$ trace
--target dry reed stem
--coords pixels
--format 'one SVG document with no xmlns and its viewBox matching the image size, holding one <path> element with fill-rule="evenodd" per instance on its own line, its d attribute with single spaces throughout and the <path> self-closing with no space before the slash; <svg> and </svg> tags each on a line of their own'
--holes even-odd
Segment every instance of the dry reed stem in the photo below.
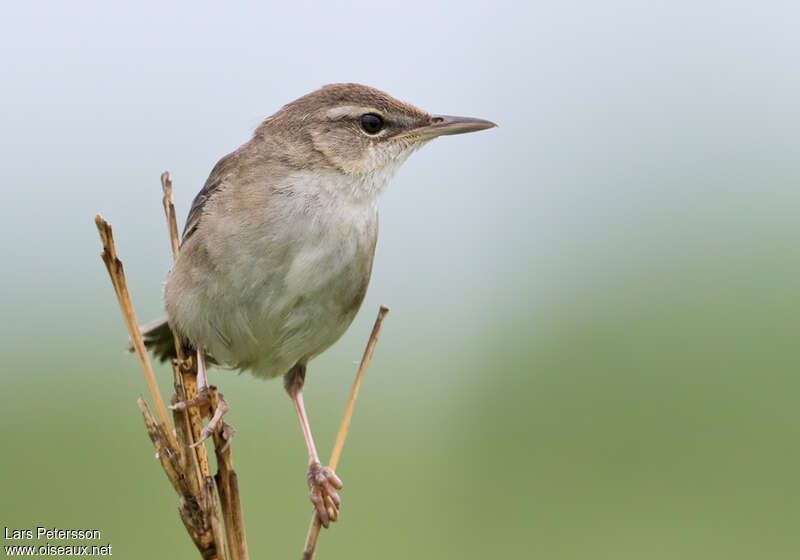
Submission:
<svg viewBox="0 0 800 560">
<path fill-rule="evenodd" d="M 216 544 L 223 542 L 216 514 L 215 497 L 213 491 L 209 494 L 207 489 L 210 478 L 201 479 L 196 476 L 199 470 L 192 454 L 178 454 L 173 451 L 161 426 L 156 424 L 144 400 L 140 397 L 137 402 L 143 415 L 148 434 L 156 449 L 158 459 L 166 475 L 180 499 L 178 510 L 181 520 L 204 560 L 226 560 L 223 546 Z"/>
<path fill-rule="evenodd" d="M 173 258 L 173 262 L 177 261 L 180 248 L 180 241 L 178 231 L 176 215 L 173 200 L 172 182 L 168 171 L 164 171 L 161 175 L 162 195 L 162 203 L 165 213 Z M 183 345 L 176 333 L 173 332 L 173 339 L 183 388 L 184 400 L 189 400 L 197 397 L 196 366 L 196 359 L 187 359 Z M 200 440 L 203 427 L 201 410 L 197 407 L 187 407 L 188 423 L 191 429 L 191 446 Z M 194 448 L 202 476 L 210 476 L 210 468 L 207 453 L 205 446 L 199 445 Z"/>
<path fill-rule="evenodd" d="M 382 324 L 390 308 L 381 305 L 355 378 L 337 436 L 328 466 L 335 471 L 348 431 L 358 391 L 362 380 L 370 363 Z M 312 560 L 321 528 L 321 522 L 315 508 L 312 515 L 301 560 Z"/>
<path fill-rule="evenodd" d="M 232 560 L 245 560 L 249 558 L 238 484 L 238 478 L 234 469 L 230 449 L 230 443 L 233 428 L 222 421 L 219 428 L 214 432 L 213 437 L 218 469 L 215 478 L 222 508 L 229 553 Z M 217 411 L 227 409 L 227 404 L 222 400 L 223 396 L 217 392 L 217 387 L 210 387 L 212 408 Z"/>
<path fill-rule="evenodd" d="M 111 226 L 98 214 L 95 218 L 95 223 L 104 249 L 101 257 L 106 267 L 112 282 L 132 343 L 137 355 L 148 388 L 156 408 L 157 414 L 167 436 L 174 449 L 177 449 L 177 443 L 170 427 L 167 410 L 159 389 L 143 340 L 136 318 L 128 290 L 122 262 L 117 256 Z"/>
<path fill-rule="evenodd" d="M 180 244 L 178 233 L 176 214 L 173 201 L 172 188 L 172 182 L 168 171 L 164 171 L 161 176 L 162 190 L 163 194 L 162 201 L 166 216 L 172 249 L 173 259 L 176 260 L 179 252 Z"/>
</svg>

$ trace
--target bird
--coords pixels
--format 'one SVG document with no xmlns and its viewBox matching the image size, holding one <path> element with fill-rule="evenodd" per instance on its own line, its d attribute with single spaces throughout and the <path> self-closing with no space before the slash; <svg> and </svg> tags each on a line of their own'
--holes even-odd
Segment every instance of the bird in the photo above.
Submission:
<svg viewBox="0 0 800 560">
<path fill-rule="evenodd" d="M 218 161 L 190 208 L 181 239 L 181 249 L 164 285 L 165 317 L 142 328 L 146 344 L 162 361 L 174 357 L 173 335 L 196 354 L 199 391 L 207 390 L 207 363 L 252 373 L 255 377 L 267 379 L 283 376 L 284 387 L 294 404 L 307 448 L 309 497 L 325 527 L 337 519 L 342 481 L 330 468 L 320 465 L 302 395 L 308 363 L 342 337 L 359 310 L 369 284 L 378 233 L 378 199 L 395 173 L 412 153 L 436 137 L 486 130 L 497 125 L 484 119 L 431 114 L 369 86 L 352 83 L 328 84 L 291 102 L 262 121 L 248 141 Z"/>
</svg>

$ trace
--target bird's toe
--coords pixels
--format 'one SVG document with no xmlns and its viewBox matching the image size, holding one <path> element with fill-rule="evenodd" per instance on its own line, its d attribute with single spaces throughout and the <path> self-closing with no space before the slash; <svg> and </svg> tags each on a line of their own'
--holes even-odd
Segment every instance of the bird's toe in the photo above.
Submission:
<svg viewBox="0 0 800 560">
<path fill-rule="evenodd" d="M 342 482 L 330 468 L 321 466 L 318 462 L 310 464 L 307 478 L 310 492 L 310 500 L 314 505 L 319 516 L 321 522 L 324 527 L 328 528 L 331 521 L 337 521 L 341 499 L 336 490 L 340 490 L 343 486 Z"/>
</svg>

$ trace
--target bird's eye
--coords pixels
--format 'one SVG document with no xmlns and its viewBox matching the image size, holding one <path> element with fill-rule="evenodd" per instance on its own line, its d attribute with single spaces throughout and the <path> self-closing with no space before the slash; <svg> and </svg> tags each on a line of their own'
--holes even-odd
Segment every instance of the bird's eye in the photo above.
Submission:
<svg viewBox="0 0 800 560">
<path fill-rule="evenodd" d="M 369 134 L 377 134 L 383 128 L 384 124 L 382 117 L 376 114 L 372 113 L 368 113 L 361 116 L 360 121 L 362 129 Z"/>
</svg>

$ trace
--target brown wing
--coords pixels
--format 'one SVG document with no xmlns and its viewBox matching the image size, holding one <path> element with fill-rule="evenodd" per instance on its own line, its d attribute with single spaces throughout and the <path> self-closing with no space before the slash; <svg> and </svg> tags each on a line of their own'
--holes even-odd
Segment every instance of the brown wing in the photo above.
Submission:
<svg viewBox="0 0 800 560">
<path fill-rule="evenodd" d="M 199 226 L 205 205 L 218 191 L 224 180 L 235 166 L 238 159 L 238 152 L 232 152 L 219 160 L 212 170 L 205 184 L 193 200 L 185 225 L 181 242 L 185 243 L 188 238 L 196 231 Z"/>
</svg>

